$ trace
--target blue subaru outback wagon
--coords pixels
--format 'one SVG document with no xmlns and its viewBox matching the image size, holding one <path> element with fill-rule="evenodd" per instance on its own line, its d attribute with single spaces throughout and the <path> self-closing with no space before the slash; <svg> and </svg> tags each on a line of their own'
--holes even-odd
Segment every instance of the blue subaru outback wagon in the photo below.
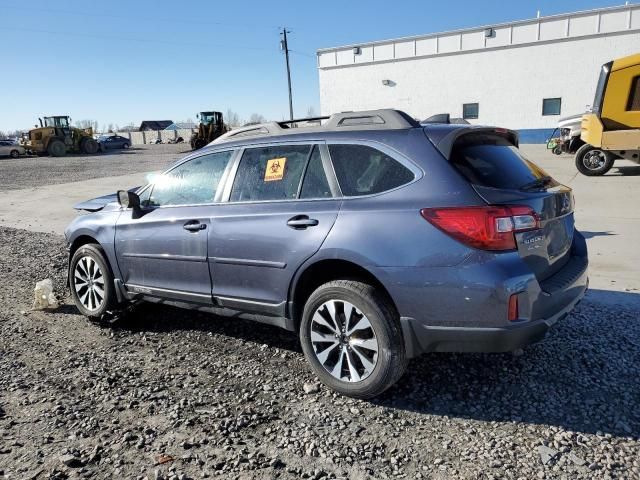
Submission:
<svg viewBox="0 0 640 480">
<path fill-rule="evenodd" d="M 136 300 L 154 301 L 267 323 L 297 332 L 306 358 L 316 374 L 330 388 L 347 395 L 366 399 L 379 394 L 399 380 L 409 359 L 424 352 L 509 352 L 539 340 L 581 300 L 587 287 L 587 252 L 584 238 L 574 227 L 574 200 L 571 192 L 519 153 L 517 134 L 506 129 L 452 124 L 421 125 L 399 110 L 380 110 L 334 114 L 315 125 L 295 128 L 295 123 L 267 123 L 234 130 L 172 166 L 149 185 L 87 202 L 76 207 L 93 212 L 76 218 L 65 231 L 70 250 L 69 281 L 74 302 L 85 316 L 100 319 Z"/>
</svg>

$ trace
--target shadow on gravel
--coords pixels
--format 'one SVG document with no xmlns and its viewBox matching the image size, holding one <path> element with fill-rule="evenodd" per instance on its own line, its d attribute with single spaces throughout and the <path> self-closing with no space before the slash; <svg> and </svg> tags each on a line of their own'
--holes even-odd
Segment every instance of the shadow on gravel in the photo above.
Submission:
<svg viewBox="0 0 640 480">
<path fill-rule="evenodd" d="M 126 155 L 142 153 L 145 150 L 143 149 L 132 147 L 126 149 L 110 149 L 98 152 L 99 153 L 96 155 L 105 156 Z"/>
<path fill-rule="evenodd" d="M 524 422 L 532 424 L 555 426 L 582 433 L 602 433 L 640 438 L 640 381 L 637 376 L 640 369 L 640 294 L 595 290 L 568 318 L 556 325 L 542 342 L 524 349 L 524 355 L 502 354 L 455 354 L 437 353 L 427 354 L 412 361 L 405 375 L 398 384 L 373 402 L 377 405 L 425 414 L 457 417 L 470 420 L 505 422 Z M 597 300 L 606 298 L 610 302 L 615 301 L 629 308 L 623 315 L 609 304 L 600 304 Z"/>
<path fill-rule="evenodd" d="M 153 332 L 164 333 L 174 331 L 196 331 L 223 335 L 258 344 L 266 344 L 270 347 L 301 353 L 301 349 L 295 334 L 279 328 L 233 317 L 222 317 L 207 313 L 201 313 L 158 304 L 146 303 L 137 307 L 121 320 L 116 322 L 111 328 L 132 333 L 147 332 Z"/>
<path fill-rule="evenodd" d="M 640 386 L 637 373 L 640 366 L 640 303 L 638 294 L 594 290 L 570 316 L 556 325 L 542 342 L 526 348 L 521 356 L 510 354 L 459 354 L 437 353 L 427 354 L 413 360 L 403 378 L 394 387 L 370 403 L 391 409 L 400 409 L 422 414 L 455 417 L 472 421 L 488 421 L 556 426 L 577 432 L 640 437 Z M 217 334 L 293 352 L 302 353 L 296 335 L 281 329 L 236 318 L 226 318 L 159 305 L 143 304 L 114 325 L 113 329 L 122 333 L 192 331 Z M 598 301 L 605 298 L 631 307 L 624 313 Z M 470 436 L 474 432 L 472 423 L 469 427 Z"/>
</svg>

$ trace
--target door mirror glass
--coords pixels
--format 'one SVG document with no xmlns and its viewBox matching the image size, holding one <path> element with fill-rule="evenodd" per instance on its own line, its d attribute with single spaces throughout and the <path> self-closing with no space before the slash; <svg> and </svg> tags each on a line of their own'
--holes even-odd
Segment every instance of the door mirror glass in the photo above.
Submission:
<svg viewBox="0 0 640 480">
<path fill-rule="evenodd" d="M 138 195 L 134 192 L 122 190 L 119 190 L 117 193 L 118 201 L 120 205 L 126 208 L 131 208 L 136 209 L 140 208 L 140 199 Z"/>
</svg>

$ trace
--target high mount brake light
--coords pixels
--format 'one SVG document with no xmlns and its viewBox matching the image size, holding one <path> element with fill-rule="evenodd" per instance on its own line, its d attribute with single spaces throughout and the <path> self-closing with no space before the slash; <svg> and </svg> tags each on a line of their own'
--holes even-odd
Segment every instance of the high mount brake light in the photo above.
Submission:
<svg viewBox="0 0 640 480">
<path fill-rule="evenodd" d="M 515 233 L 539 228 L 539 218 L 536 212 L 528 206 L 483 206 L 476 207 L 425 208 L 420 211 L 422 217 L 441 230 L 466 245 L 483 250 L 499 251 L 516 250 Z"/>
</svg>

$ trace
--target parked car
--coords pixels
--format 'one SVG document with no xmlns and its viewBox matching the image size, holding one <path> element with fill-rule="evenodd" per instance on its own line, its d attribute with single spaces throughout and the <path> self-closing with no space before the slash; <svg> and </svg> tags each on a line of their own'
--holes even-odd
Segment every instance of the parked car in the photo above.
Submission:
<svg viewBox="0 0 640 480">
<path fill-rule="evenodd" d="M 558 120 L 558 128 L 555 128 L 547 142 L 547 149 L 551 149 L 554 154 L 559 155 L 563 153 L 573 154 L 585 143 L 581 139 L 581 123 L 582 115 L 575 115 Z M 560 135 L 557 135 L 558 130 Z"/>
<path fill-rule="evenodd" d="M 126 149 L 130 147 L 131 143 L 128 138 L 117 135 L 113 135 L 109 136 L 101 136 L 98 140 L 100 151 L 111 149 Z"/>
<path fill-rule="evenodd" d="M 288 129 L 288 122 L 261 124 L 234 130 L 173 165 L 150 185 L 93 200 L 75 207 L 97 213 L 78 216 L 65 231 L 70 253 L 69 278 L 71 291 L 78 310 L 90 318 L 101 318 L 135 300 L 159 302 L 276 325 L 297 332 L 306 358 L 321 381 L 336 391 L 361 399 L 378 395 L 400 378 L 409 359 L 425 352 L 509 352 L 538 341 L 582 299 L 587 287 L 587 251 L 584 237 L 574 228 L 574 201 L 571 189 L 557 182 L 519 152 L 516 132 L 504 129 L 445 123 L 422 126 L 406 114 L 392 109 L 334 114 L 321 126 Z"/>
<path fill-rule="evenodd" d="M 0 140 L 0 156 L 4 156 L 7 155 L 13 158 L 17 158 L 21 155 L 24 155 L 26 152 L 24 148 L 18 144 L 13 141 L 9 140 Z"/>
</svg>

